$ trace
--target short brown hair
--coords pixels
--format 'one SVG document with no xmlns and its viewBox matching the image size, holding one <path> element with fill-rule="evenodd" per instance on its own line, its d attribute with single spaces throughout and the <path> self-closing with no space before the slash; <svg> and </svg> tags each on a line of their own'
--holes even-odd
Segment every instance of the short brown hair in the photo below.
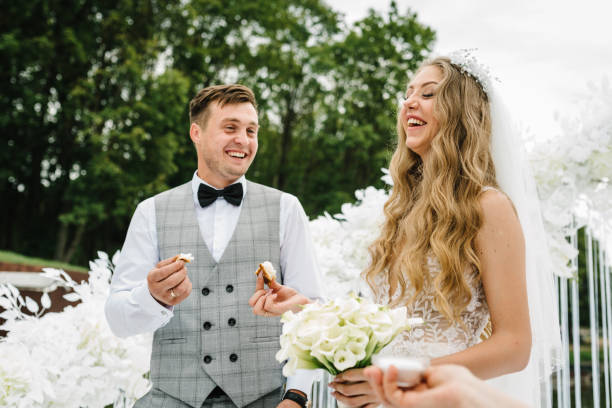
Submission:
<svg viewBox="0 0 612 408">
<path fill-rule="evenodd" d="M 221 107 L 227 104 L 250 103 L 257 109 L 257 105 L 254 93 L 251 89 L 243 85 L 237 84 L 232 84 L 228 85 L 217 85 L 207 87 L 199 91 L 189 104 L 189 109 L 190 123 L 197 122 L 200 126 L 205 126 L 208 119 L 209 110 L 208 107 L 213 102 L 218 102 Z"/>
</svg>

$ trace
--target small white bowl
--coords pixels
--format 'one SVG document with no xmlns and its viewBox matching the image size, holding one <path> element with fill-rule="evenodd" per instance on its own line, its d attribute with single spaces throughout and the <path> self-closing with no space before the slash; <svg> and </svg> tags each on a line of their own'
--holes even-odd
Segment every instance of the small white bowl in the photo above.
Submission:
<svg viewBox="0 0 612 408">
<path fill-rule="evenodd" d="M 397 382 L 400 387 L 411 387 L 417 384 L 421 381 L 424 371 L 430 366 L 430 361 L 428 358 L 412 357 L 404 357 L 381 355 L 377 354 L 372 357 L 372 364 L 380 368 L 384 373 L 392 365 L 398 369 L 398 378 Z"/>
</svg>

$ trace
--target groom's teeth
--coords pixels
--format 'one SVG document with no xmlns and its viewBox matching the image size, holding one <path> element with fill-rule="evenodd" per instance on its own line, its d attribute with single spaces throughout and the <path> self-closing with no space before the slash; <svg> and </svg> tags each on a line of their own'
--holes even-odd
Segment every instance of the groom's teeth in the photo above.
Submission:
<svg viewBox="0 0 612 408">
<path fill-rule="evenodd" d="M 245 157 L 245 153 L 237 152 L 229 152 L 228 154 L 233 157 L 243 158 Z"/>
</svg>

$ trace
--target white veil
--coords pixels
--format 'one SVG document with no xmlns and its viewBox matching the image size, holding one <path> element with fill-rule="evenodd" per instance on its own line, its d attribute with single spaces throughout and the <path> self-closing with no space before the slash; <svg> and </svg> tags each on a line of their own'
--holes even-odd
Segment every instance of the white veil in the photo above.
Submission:
<svg viewBox="0 0 612 408">
<path fill-rule="evenodd" d="M 496 171 L 496 176 L 499 186 L 511 199 L 517 211 L 525 238 L 526 254 L 525 261 L 527 290 L 532 336 L 532 343 L 530 359 L 526 368 L 520 372 L 494 378 L 489 382 L 506 392 L 535 408 L 551 407 L 551 374 L 561 366 L 561 344 L 557 302 L 554 287 L 554 281 L 551 258 L 547 242 L 547 235 L 544 228 L 536 185 L 525 153 L 520 131 L 503 101 L 500 83 L 493 83 L 489 68 L 479 62 L 473 54 L 474 49 L 464 49 L 450 53 L 449 58 L 461 71 L 474 77 L 482 86 L 489 98 L 492 127 L 491 151 Z"/>
<path fill-rule="evenodd" d="M 518 128 L 502 99 L 499 84 L 487 88 L 491 108 L 492 130 L 492 153 L 496 171 L 497 180 L 502 190 L 509 196 L 517 210 L 525 238 L 526 252 L 526 276 L 529 308 L 532 334 L 532 350 L 528 365 L 523 371 L 494 379 L 489 382 L 513 396 L 520 399 L 534 407 L 551 407 L 550 395 L 551 375 L 561 364 L 561 347 L 560 332 L 551 258 L 548 247 L 546 234 L 543 224 L 535 181 L 530 169 Z"/>
</svg>

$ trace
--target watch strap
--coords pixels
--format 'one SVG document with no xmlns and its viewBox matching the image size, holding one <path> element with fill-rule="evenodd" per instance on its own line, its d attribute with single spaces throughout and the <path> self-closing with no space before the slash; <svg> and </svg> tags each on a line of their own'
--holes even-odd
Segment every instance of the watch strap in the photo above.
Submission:
<svg viewBox="0 0 612 408">
<path fill-rule="evenodd" d="M 287 390 L 283 398 L 283 401 L 287 399 L 293 401 L 297 403 L 303 408 L 307 408 L 308 401 L 307 397 L 306 397 L 299 393 L 292 390 Z"/>
</svg>

